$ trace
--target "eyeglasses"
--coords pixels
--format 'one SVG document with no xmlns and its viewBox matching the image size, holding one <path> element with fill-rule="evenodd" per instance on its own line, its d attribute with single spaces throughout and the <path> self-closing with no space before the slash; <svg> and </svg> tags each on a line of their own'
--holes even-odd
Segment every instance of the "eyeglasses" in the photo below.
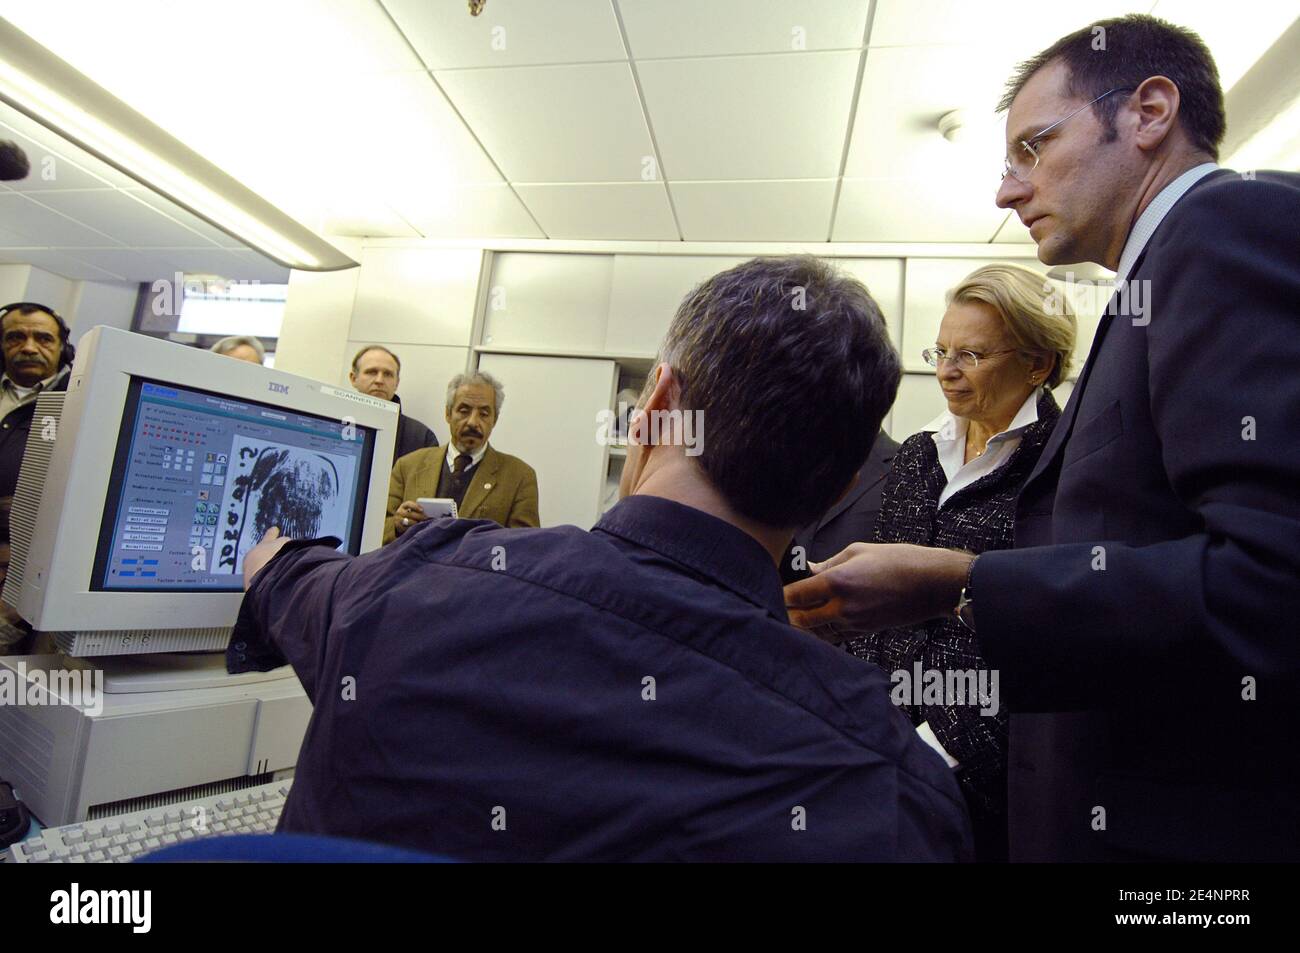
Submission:
<svg viewBox="0 0 1300 953">
<path fill-rule="evenodd" d="M 1026 140 L 1021 140 L 1009 155 L 1005 157 L 1001 181 L 1010 175 L 1022 182 L 1027 182 L 1029 176 L 1036 168 L 1040 160 L 1041 139 L 1074 116 L 1115 92 L 1132 92 L 1136 87 L 1118 87 L 1109 90 L 1043 129 L 1038 133 Z"/>
<path fill-rule="evenodd" d="M 981 361 L 996 355 L 1014 352 L 1018 349 L 1007 349 L 980 354 L 969 350 L 959 350 L 950 355 L 943 348 L 930 348 L 922 351 L 922 357 L 929 366 L 937 368 L 946 360 L 950 360 L 960 369 L 967 370 L 977 367 Z"/>
</svg>

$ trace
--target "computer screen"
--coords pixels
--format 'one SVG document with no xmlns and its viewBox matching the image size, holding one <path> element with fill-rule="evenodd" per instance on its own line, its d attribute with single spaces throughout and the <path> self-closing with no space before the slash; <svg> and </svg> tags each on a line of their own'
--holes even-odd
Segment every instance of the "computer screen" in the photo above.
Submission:
<svg viewBox="0 0 1300 953">
<path fill-rule="evenodd" d="M 273 525 L 290 538 L 334 535 L 344 541 L 340 548 L 355 555 L 360 549 L 375 436 L 372 428 L 249 400 L 132 376 L 128 385 L 90 586 L 94 591 L 240 591 L 244 556 Z"/>
</svg>

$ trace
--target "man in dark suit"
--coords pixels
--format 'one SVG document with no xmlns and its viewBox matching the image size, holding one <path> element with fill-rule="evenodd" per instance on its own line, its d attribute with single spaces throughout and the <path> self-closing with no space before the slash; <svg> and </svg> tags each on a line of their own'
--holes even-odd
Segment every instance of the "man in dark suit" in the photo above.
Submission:
<svg viewBox="0 0 1300 953">
<path fill-rule="evenodd" d="M 882 429 L 878 434 L 867 459 L 858 473 L 853 487 L 817 520 L 797 531 L 781 563 L 782 580 L 786 584 L 804 576 L 808 563 L 824 561 L 855 542 L 872 540 L 881 505 L 881 491 L 899 445 Z"/>
<path fill-rule="evenodd" d="M 1210 53 L 1195 35 L 1147 15 L 1097 23 L 1062 40 L 1023 66 L 1007 92 L 1009 157 L 998 200 L 1028 224 L 1045 264 L 1093 261 L 1117 271 L 1117 287 L 1073 394 L 1017 504 L 1016 549 L 971 555 L 905 546 L 864 546 L 842 553 L 825 572 L 786 591 L 793 619 L 807 625 L 844 617 L 864 626 L 906 623 L 954 611 L 973 628 L 1012 709 L 1009 787 L 1012 859 L 1300 859 L 1300 806 L 1290 750 L 1300 729 L 1295 604 L 1300 588 L 1300 299 L 1300 175 L 1232 172 L 1214 164 L 1225 127 L 1222 95 Z"/>
<path fill-rule="evenodd" d="M 375 345 L 363 348 L 354 356 L 349 379 L 355 390 L 385 400 L 397 403 L 399 408 L 399 420 L 394 449 L 393 464 L 402 457 L 417 450 L 440 445 L 437 438 L 429 427 L 403 410 L 396 391 L 400 381 L 400 361 L 394 353 L 382 346 Z"/>
</svg>

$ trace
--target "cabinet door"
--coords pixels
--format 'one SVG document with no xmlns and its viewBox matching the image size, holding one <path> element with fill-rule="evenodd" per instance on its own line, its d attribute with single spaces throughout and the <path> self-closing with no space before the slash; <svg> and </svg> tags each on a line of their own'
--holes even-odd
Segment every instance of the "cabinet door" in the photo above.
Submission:
<svg viewBox="0 0 1300 953">
<path fill-rule="evenodd" d="M 606 447 L 596 435 L 612 404 L 617 380 L 616 363 L 606 360 L 495 354 L 480 354 L 479 368 L 495 376 L 505 387 L 505 399 L 500 418 L 489 442 L 500 451 L 520 457 L 536 470 L 539 484 L 539 508 L 542 526 L 571 524 L 587 529 L 597 522 L 607 466 Z"/>
</svg>

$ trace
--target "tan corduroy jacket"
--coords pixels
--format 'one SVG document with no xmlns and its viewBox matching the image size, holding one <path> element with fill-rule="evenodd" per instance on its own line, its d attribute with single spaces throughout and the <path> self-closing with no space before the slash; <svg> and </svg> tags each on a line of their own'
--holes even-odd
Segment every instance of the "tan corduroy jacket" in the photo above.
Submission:
<svg viewBox="0 0 1300 953">
<path fill-rule="evenodd" d="M 473 475 L 459 510 L 460 518 L 490 519 L 506 527 L 538 527 L 540 523 L 538 509 L 538 488 L 536 474 L 532 467 L 519 458 L 499 452 L 489 445 Z M 445 465 L 446 445 L 417 450 L 398 459 L 391 474 L 383 543 L 387 544 L 396 538 L 395 513 L 403 501 L 436 497 L 440 477 Z"/>
</svg>

